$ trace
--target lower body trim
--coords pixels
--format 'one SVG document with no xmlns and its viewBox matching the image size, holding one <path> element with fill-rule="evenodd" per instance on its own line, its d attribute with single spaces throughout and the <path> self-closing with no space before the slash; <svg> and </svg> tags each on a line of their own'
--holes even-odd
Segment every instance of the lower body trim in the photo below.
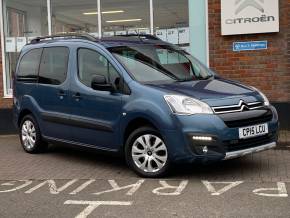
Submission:
<svg viewBox="0 0 290 218">
<path fill-rule="evenodd" d="M 276 147 L 276 142 L 271 142 L 273 143 L 270 143 L 255 147 L 247 149 L 230 152 L 227 152 L 225 157 L 224 160 L 232 159 L 240 157 L 253 153 L 255 153 L 270 149 Z"/>
</svg>

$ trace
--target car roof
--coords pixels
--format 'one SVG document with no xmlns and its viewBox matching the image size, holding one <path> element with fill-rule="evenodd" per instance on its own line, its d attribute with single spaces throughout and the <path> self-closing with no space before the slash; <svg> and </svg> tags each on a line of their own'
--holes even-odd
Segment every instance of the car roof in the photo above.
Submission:
<svg viewBox="0 0 290 218">
<path fill-rule="evenodd" d="M 168 43 L 163 41 L 155 36 L 151 35 L 143 34 L 133 34 L 121 36 L 106 37 L 99 39 L 92 36 L 88 34 L 58 34 L 60 35 L 55 35 L 40 37 L 34 39 L 22 49 L 24 50 L 29 50 L 35 48 L 40 48 L 48 44 L 50 45 L 56 43 L 62 42 L 71 43 L 85 42 L 90 43 L 96 43 L 101 45 L 106 48 L 122 46 L 145 45 L 171 45 Z"/>
<path fill-rule="evenodd" d="M 137 36 L 129 36 L 131 37 L 125 36 L 116 36 L 112 37 L 109 37 L 100 39 L 98 42 L 99 43 L 108 48 L 111 47 L 123 46 L 142 45 L 167 45 L 168 43 L 161 40 L 157 38 L 156 39 L 152 38 L 141 38 Z"/>
</svg>

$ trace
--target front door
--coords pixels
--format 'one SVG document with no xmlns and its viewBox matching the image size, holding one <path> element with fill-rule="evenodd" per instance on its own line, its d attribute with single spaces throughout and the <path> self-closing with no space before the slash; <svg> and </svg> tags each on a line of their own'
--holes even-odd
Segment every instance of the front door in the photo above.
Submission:
<svg viewBox="0 0 290 218">
<path fill-rule="evenodd" d="M 71 85 L 71 96 L 72 114 L 71 118 L 72 126 L 72 140 L 87 146 L 95 146 L 102 149 L 114 150 L 118 149 L 119 124 L 121 119 L 122 95 L 118 90 L 118 84 L 120 81 L 121 76 L 101 51 L 97 51 L 97 49 L 84 47 L 77 49 L 76 54 L 77 71 Z M 91 87 L 92 78 L 96 75 L 101 75 L 105 76 L 106 80 L 112 83 L 117 90 L 113 92 L 93 90 Z"/>
<path fill-rule="evenodd" d="M 69 89 L 69 76 L 66 76 L 69 74 L 70 68 L 68 68 L 69 54 L 69 48 L 61 46 L 59 47 L 48 47 L 43 49 L 43 51 L 39 69 L 39 82 L 37 92 L 40 97 L 40 101 L 39 106 L 41 111 L 42 133 L 44 136 L 49 137 L 54 139 L 69 140 L 71 136 L 69 123 L 70 111 L 69 101 L 70 103 L 68 87 Z"/>
</svg>

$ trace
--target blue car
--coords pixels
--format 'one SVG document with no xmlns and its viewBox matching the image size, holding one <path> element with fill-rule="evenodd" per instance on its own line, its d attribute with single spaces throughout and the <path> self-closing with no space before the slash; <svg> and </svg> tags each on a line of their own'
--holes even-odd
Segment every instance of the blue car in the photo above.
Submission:
<svg viewBox="0 0 290 218">
<path fill-rule="evenodd" d="M 185 51 L 178 47 L 160 40 L 152 36 L 144 35 L 119 36 L 99 39 L 83 34 L 67 34 L 36 38 L 23 48 L 18 61 L 14 83 L 14 121 L 19 130 L 21 144 L 27 153 L 36 153 L 45 151 L 49 143 L 58 142 L 118 153 L 124 156 L 129 166 L 139 175 L 145 177 L 158 177 L 166 175 L 173 163 L 214 162 L 238 157 L 276 147 L 279 123 L 277 113 L 264 94 L 255 88 L 237 82 L 222 78 L 213 72 Z"/>
</svg>

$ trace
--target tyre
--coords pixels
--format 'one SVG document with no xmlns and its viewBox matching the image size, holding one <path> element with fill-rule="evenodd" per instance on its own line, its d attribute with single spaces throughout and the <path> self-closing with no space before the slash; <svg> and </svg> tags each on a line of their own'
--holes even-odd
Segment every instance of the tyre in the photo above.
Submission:
<svg viewBox="0 0 290 218">
<path fill-rule="evenodd" d="M 43 141 L 42 142 L 40 130 L 35 118 L 31 115 L 26 115 L 22 120 L 20 126 L 20 131 L 19 136 L 20 134 L 20 139 L 23 149 L 28 153 L 39 153 L 45 151 L 47 148 L 47 143 Z"/>
<path fill-rule="evenodd" d="M 154 129 L 150 127 L 143 127 L 138 129 L 131 133 L 127 140 L 125 147 L 125 154 L 127 163 L 131 169 L 133 169 L 138 175 L 143 177 L 154 178 L 163 176 L 167 174 L 169 170 L 169 161 L 168 150 L 159 132 Z"/>
</svg>

